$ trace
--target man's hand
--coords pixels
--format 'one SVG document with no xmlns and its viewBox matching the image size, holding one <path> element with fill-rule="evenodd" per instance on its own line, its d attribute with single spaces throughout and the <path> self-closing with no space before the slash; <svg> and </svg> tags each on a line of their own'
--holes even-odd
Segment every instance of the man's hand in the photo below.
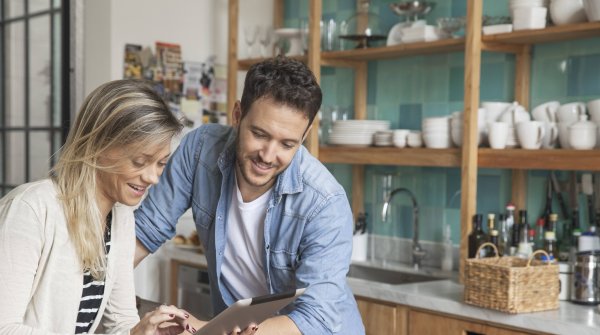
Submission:
<svg viewBox="0 0 600 335">
<path fill-rule="evenodd" d="M 137 266 L 145 257 L 149 255 L 149 252 L 137 238 L 136 240 L 136 247 L 134 259 L 134 267 L 138 267 Z"/>
</svg>

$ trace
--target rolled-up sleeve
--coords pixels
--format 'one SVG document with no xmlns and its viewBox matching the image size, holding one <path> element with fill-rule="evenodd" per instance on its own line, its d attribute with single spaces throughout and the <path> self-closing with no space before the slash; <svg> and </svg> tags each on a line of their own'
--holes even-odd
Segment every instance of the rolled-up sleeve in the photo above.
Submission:
<svg viewBox="0 0 600 335">
<path fill-rule="evenodd" d="M 296 272 L 297 287 L 307 287 L 306 291 L 296 302 L 294 308 L 288 315 L 296 324 L 303 334 L 330 334 L 339 332 L 342 326 L 342 307 L 348 298 L 348 293 L 346 289 L 346 275 L 349 268 L 352 245 L 352 214 L 345 194 L 335 194 L 321 204 L 320 208 L 316 208 L 314 216 L 307 223 L 300 247 L 301 254 Z"/>
<path fill-rule="evenodd" d="M 176 231 L 175 227 L 178 220 L 185 211 L 190 207 L 195 169 L 201 145 L 200 141 L 202 132 L 198 129 L 187 134 L 182 140 L 170 159 L 158 183 L 149 189 L 148 195 L 142 202 L 139 208 L 135 211 L 136 237 L 150 252 L 154 252 L 166 241 L 172 238 Z"/>
</svg>

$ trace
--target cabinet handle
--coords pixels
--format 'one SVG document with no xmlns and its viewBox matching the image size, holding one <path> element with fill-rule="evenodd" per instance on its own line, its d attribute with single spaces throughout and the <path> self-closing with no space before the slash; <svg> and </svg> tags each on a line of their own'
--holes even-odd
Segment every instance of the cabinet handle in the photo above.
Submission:
<svg viewBox="0 0 600 335">
<path fill-rule="evenodd" d="M 486 335 L 484 334 L 470 331 L 465 331 L 465 335 Z"/>
</svg>

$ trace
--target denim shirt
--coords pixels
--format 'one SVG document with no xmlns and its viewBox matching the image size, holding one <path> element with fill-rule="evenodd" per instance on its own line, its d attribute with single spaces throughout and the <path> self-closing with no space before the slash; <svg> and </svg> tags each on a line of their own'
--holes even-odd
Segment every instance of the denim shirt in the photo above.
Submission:
<svg viewBox="0 0 600 335">
<path fill-rule="evenodd" d="M 266 213 L 264 229 L 264 269 L 269 291 L 275 293 L 303 287 L 308 289 L 293 304 L 281 312 L 292 319 L 303 334 L 364 334 L 364 328 L 354 298 L 346 280 L 350 262 L 352 243 L 352 213 L 344 190 L 324 166 L 301 146 L 286 169 L 277 177 Z M 186 135 L 168 163 L 157 185 L 153 186 L 135 214 L 137 239 L 151 252 L 175 235 L 175 225 L 182 214 L 191 206 L 198 235 L 205 249 L 212 292 L 221 294 L 212 294 L 213 307 L 217 313 L 236 301 L 221 280 L 221 268 L 226 244 L 227 214 L 232 191 L 235 162 L 235 131 L 230 127 L 211 124 L 202 126 Z"/>
</svg>

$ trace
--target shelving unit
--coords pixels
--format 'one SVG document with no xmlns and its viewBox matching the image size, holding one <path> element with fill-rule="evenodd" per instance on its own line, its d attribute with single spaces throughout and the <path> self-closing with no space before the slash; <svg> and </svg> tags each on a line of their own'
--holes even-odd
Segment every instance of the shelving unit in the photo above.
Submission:
<svg viewBox="0 0 600 335">
<path fill-rule="evenodd" d="M 361 148 L 338 146 L 319 146 L 317 137 L 318 119 L 306 147 L 324 163 L 344 163 L 353 165 L 353 178 L 352 207 L 355 214 L 363 211 L 364 165 L 428 166 L 437 167 L 461 167 L 461 215 L 460 270 L 462 276 L 467 250 L 467 238 L 471 228 L 471 217 L 476 213 L 477 168 L 499 168 L 512 169 L 512 198 L 518 208 L 524 208 L 526 196 L 526 178 L 528 169 L 579 170 L 600 170 L 600 150 L 583 151 L 569 150 L 527 150 L 515 149 L 497 150 L 477 147 L 477 111 L 479 107 L 481 55 L 483 51 L 514 53 L 516 57 L 514 90 L 515 100 L 529 110 L 529 100 L 531 65 L 531 49 L 534 44 L 600 36 L 600 22 L 584 23 L 492 35 L 482 36 L 481 28 L 483 0 L 467 0 L 467 26 L 465 38 L 406 44 L 385 47 L 327 52 L 320 52 L 320 40 L 319 23 L 321 16 L 322 0 L 309 0 L 309 55 L 297 58 L 306 62 L 319 81 L 321 66 L 340 66 L 353 68 L 355 72 L 355 119 L 366 119 L 367 62 L 379 60 L 438 53 L 465 52 L 463 146 L 459 148 L 443 149 L 372 147 Z M 239 70 L 245 69 L 262 59 L 237 60 L 237 14 L 240 0 L 229 0 L 230 11 L 229 79 Z M 275 27 L 279 27 L 283 16 L 283 0 L 275 0 Z M 228 110 L 235 99 L 235 89 L 228 91 Z M 230 81 L 228 88 L 236 86 Z"/>
</svg>

